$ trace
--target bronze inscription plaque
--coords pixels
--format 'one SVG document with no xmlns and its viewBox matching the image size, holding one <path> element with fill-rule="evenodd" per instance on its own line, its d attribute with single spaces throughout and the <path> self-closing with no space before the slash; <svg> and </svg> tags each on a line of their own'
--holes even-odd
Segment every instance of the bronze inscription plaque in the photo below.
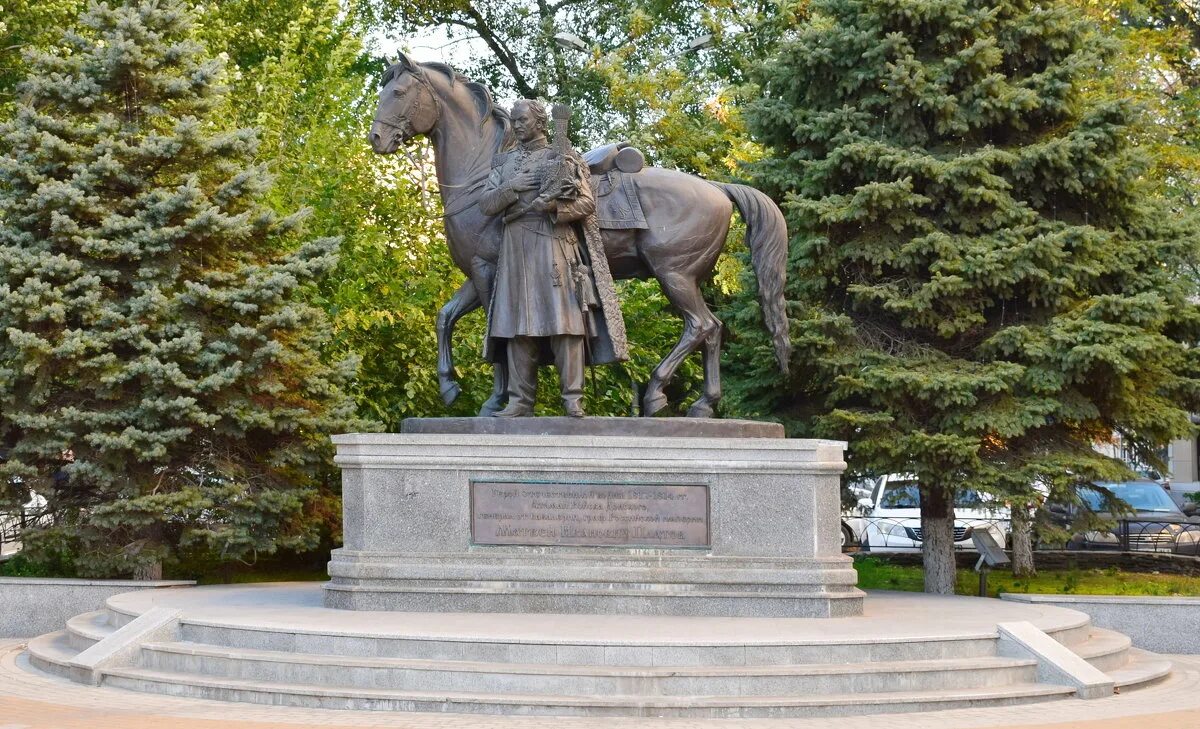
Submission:
<svg viewBox="0 0 1200 729">
<path fill-rule="evenodd" d="M 472 481 L 470 486 L 472 540 L 475 544 L 498 545 L 705 547 L 710 545 L 708 487 L 703 485 L 507 482 Z"/>
</svg>

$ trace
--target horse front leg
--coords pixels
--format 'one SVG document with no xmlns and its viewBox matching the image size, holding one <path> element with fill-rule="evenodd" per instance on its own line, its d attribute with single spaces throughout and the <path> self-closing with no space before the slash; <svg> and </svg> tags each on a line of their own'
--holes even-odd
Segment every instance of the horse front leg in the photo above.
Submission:
<svg viewBox="0 0 1200 729">
<path fill-rule="evenodd" d="M 452 340 L 455 325 L 461 317 L 481 306 L 481 301 L 472 282 L 468 280 L 461 285 L 439 311 L 436 322 L 436 331 L 438 351 L 438 373 L 439 391 L 444 403 L 448 406 L 454 403 L 461 393 L 461 387 L 458 383 L 453 361 Z"/>
<path fill-rule="evenodd" d="M 481 417 L 490 417 L 503 408 L 506 404 L 508 384 L 507 358 L 503 343 L 496 343 L 493 361 L 493 391 L 488 400 L 484 402 L 478 414 Z M 480 302 L 491 302 L 491 291 L 496 269 L 495 264 L 480 256 L 476 256 L 472 258 L 470 275 Z"/>
</svg>

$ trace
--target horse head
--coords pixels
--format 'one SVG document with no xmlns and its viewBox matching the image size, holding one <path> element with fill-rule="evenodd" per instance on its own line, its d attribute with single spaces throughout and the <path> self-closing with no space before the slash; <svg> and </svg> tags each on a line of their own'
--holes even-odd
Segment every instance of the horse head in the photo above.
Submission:
<svg viewBox="0 0 1200 729">
<path fill-rule="evenodd" d="M 399 60 L 389 65 L 380 82 L 379 102 L 369 136 L 373 150 L 381 155 L 395 152 L 401 145 L 414 137 L 432 131 L 441 116 L 441 106 L 423 67 L 401 53 Z"/>
</svg>

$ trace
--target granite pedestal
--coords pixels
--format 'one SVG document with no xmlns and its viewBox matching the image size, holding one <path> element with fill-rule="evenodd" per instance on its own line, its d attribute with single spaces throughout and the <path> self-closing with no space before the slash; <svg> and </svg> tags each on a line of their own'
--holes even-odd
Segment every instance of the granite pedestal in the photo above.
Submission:
<svg viewBox="0 0 1200 729">
<path fill-rule="evenodd" d="M 326 607 L 356 610 L 431 612 L 590 613 L 703 616 L 837 617 L 861 614 L 862 597 L 850 559 L 840 553 L 839 488 L 844 442 L 784 439 L 780 430 L 737 421 L 700 421 L 690 432 L 677 421 L 629 419 L 636 436 L 608 434 L 620 430 L 620 418 L 534 420 L 459 419 L 455 422 L 414 421 L 401 434 L 350 434 L 333 437 L 343 477 L 344 547 L 333 553 L 325 595 Z"/>
</svg>

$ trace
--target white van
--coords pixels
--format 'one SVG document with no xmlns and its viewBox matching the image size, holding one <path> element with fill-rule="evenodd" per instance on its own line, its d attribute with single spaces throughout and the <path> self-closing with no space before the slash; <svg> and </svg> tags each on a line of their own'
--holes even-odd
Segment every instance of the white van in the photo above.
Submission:
<svg viewBox="0 0 1200 729">
<path fill-rule="evenodd" d="M 920 552 L 922 547 L 919 492 L 916 477 L 905 474 L 890 474 L 879 478 L 870 497 L 861 499 L 854 513 L 843 518 L 843 523 L 861 542 L 863 549 L 875 552 Z M 989 495 L 968 490 L 957 493 L 955 501 L 955 522 L 954 529 L 955 549 L 973 550 L 972 533 L 983 528 L 989 531 L 998 544 L 1005 545 L 1011 529 L 1009 509 Z"/>
</svg>

